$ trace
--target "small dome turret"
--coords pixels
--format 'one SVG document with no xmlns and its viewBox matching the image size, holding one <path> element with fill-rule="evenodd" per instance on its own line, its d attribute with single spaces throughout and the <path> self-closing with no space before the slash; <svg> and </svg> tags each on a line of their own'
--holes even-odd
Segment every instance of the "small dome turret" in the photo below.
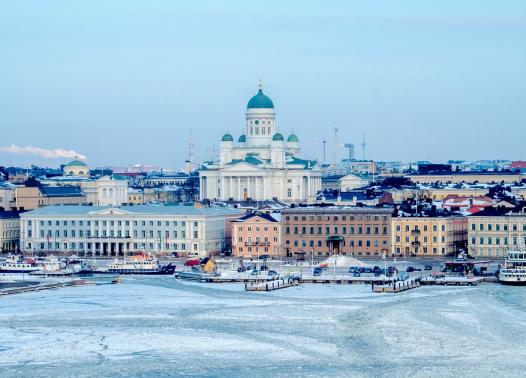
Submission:
<svg viewBox="0 0 526 378">
<path fill-rule="evenodd" d="M 297 134 L 296 136 L 293 132 L 292 134 L 288 136 L 287 141 L 288 142 L 299 143 L 299 138 L 298 140 Z"/>
<path fill-rule="evenodd" d="M 234 140 L 231 134 L 228 133 L 226 134 L 222 137 L 222 142 L 233 142 Z"/>
<path fill-rule="evenodd" d="M 240 136 L 238 140 L 239 143 L 245 143 L 246 141 L 246 136 L 247 135 L 244 134 L 240 135 Z"/>
<path fill-rule="evenodd" d="M 281 133 L 277 133 L 273 135 L 272 141 L 284 141 L 284 138 L 282 134 Z"/>
</svg>

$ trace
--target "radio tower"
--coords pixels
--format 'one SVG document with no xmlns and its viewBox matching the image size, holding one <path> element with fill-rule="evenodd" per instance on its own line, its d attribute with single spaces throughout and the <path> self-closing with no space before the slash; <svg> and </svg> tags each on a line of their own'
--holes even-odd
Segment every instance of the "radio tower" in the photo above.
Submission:
<svg viewBox="0 0 526 378">
<path fill-rule="evenodd" d="M 366 145 L 365 132 L 363 135 L 362 144 L 361 142 L 362 148 L 362 160 L 365 160 L 365 151 Z"/>
<path fill-rule="evenodd" d="M 326 144 L 327 142 L 325 138 L 322 140 L 323 146 L 323 163 L 327 162 L 326 161 Z"/>
<path fill-rule="evenodd" d="M 338 161 L 337 158 L 338 160 L 338 128 L 334 128 L 334 165 L 335 167 Z"/>
</svg>

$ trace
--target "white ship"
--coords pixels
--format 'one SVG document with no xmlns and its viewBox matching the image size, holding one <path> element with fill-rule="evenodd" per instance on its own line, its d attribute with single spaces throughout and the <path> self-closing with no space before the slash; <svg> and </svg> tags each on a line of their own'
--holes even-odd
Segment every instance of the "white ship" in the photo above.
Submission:
<svg viewBox="0 0 526 378">
<path fill-rule="evenodd" d="M 500 269 L 499 274 L 499 280 L 502 284 L 515 285 L 526 285 L 526 252 L 522 251 L 508 251 L 507 257 L 503 265 Z"/>
<path fill-rule="evenodd" d="M 157 275 L 170 274 L 174 274 L 175 266 L 171 264 L 165 266 L 161 266 L 157 259 L 140 256 L 131 256 L 120 261 L 116 259 L 108 265 L 107 273 L 126 274 L 153 274 Z"/>
<path fill-rule="evenodd" d="M 22 256 L 9 255 L 4 262 L 0 263 L 0 273 L 30 273 L 39 269 L 33 262 L 24 260 Z"/>
</svg>

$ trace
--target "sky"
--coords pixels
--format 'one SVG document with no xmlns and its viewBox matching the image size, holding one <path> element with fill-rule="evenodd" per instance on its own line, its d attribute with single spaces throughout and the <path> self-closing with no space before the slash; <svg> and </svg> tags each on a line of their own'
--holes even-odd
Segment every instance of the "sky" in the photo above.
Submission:
<svg viewBox="0 0 526 378">
<path fill-rule="evenodd" d="M 211 157 L 225 131 L 237 138 L 242 132 L 247 101 L 256 93 L 259 80 L 263 81 L 264 92 L 273 99 L 277 114 L 276 127 L 286 136 L 293 130 L 299 136 L 303 158 L 322 158 L 322 139 L 328 140 L 328 160 L 334 158 L 334 128 L 338 128 L 337 157 L 344 157 L 343 143 L 355 143 L 357 157 L 363 156 L 360 144 L 365 133 L 366 142 L 365 158 L 383 161 L 510 159 L 525 159 L 526 121 L 526 2 L 522 0 L 472 0 L 286 1 L 252 1 L 90 0 L 0 1 L 0 165 L 28 165 L 33 163 L 55 167 L 75 156 L 84 157 L 90 166 L 124 166 L 139 163 L 178 169 L 188 157 L 188 140 L 192 134 L 197 162 Z"/>
</svg>

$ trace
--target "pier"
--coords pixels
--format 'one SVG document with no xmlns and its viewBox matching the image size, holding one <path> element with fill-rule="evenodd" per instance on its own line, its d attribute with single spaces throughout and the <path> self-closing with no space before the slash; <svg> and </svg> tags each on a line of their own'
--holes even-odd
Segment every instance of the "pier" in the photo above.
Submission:
<svg viewBox="0 0 526 378">
<path fill-rule="evenodd" d="M 8 288 L 4 289 L 0 289 L 0 296 L 10 295 L 15 294 L 20 294 L 29 292 L 33 292 L 52 289 L 56 289 L 71 286 L 81 286 L 87 284 L 85 280 L 71 280 L 67 281 L 48 283 L 39 283 L 34 285 L 19 287 Z"/>
<path fill-rule="evenodd" d="M 279 279 L 270 281 L 254 282 L 245 282 L 245 291 L 265 291 L 267 292 L 299 285 L 299 281 L 296 279 L 289 278 L 287 279 Z"/>
<path fill-rule="evenodd" d="M 373 292 L 378 293 L 396 293 L 406 291 L 415 288 L 419 287 L 420 285 L 418 280 L 407 280 L 405 281 L 392 282 L 389 284 L 385 285 L 372 285 Z"/>
</svg>

